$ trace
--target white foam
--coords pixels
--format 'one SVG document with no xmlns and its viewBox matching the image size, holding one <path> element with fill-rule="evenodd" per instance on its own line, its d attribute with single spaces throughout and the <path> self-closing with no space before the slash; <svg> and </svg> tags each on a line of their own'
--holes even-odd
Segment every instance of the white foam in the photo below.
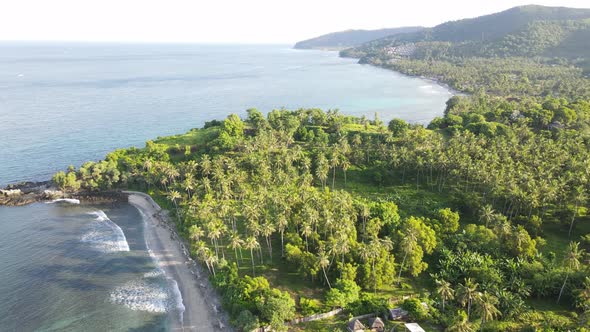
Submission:
<svg viewBox="0 0 590 332">
<path fill-rule="evenodd" d="M 165 288 L 159 286 L 153 282 L 149 282 L 145 280 L 141 279 L 128 282 L 121 286 L 114 289 L 110 295 L 111 302 L 125 306 L 130 309 L 136 311 L 144 311 L 156 313 L 164 313 L 168 311 L 170 295 Z"/>
<path fill-rule="evenodd" d="M 65 203 L 76 204 L 80 204 L 80 200 L 78 199 L 63 198 L 61 199 L 56 199 L 46 203 L 49 203 L 47 204 L 56 203 Z"/>
<path fill-rule="evenodd" d="M 169 303 L 171 308 L 169 309 L 177 311 L 181 325 L 182 327 L 183 321 L 183 314 L 186 309 L 183 303 L 183 299 L 178 284 L 176 280 L 168 276 L 162 266 L 158 259 L 150 248 L 147 241 L 147 237 L 144 237 L 145 243 L 146 248 L 155 265 L 159 267 L 154 271 L 144 274 L 144 278 L 148 278 L 156 276 L 161 276 L 166 278 L 169 287 L 167 288 L 171 291 L 171 295 Z M 153 227 L 148 224 L 146 216 L 142 210 L 138 208 L 141 216 L 144 223 L 144 228 Z"/>
<path fill-rule="evenodd" d="M 81 237 L 81 241 L 90 244 L 93 249 L 107 253 L 125 251 L 129 251 L 130 249 L 123 231 L 119 226 L 110 220 L 106 214 L 101 210 L 87 213 L 97 217 L 91 225 L 91 230 Z"/>
</svg>

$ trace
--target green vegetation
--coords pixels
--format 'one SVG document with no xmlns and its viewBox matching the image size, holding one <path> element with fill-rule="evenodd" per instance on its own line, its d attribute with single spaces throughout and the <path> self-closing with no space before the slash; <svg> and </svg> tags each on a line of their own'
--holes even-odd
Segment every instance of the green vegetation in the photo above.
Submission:
<svg viewBox="0 0 590 332">
<path fill-rule="evenodd" d="M 443 117 L 434 120 L 427 128 L 395 120 L 388 124 L 314 109 L 270 112 L 266 117 L 252 108 L 244 121 L 234 114 L 186 134 L 158 139 L 141 149 L 133 148 L 110 152 L 105 161 L 86 163 L 79 169 L 56 174 L 55 181 L 65 189 L 103 190 L 113 188 L 132 188 L 149 192 L 172 212 L 180 233 L 190 241 L 192 254 L 206 266 L 234 322 L 246 330 L 257 325 L 272 325 L 275 330 L 285 330 L 283 322 L 302 316 L 342 307 L 346 313 L 329 320 L 298 325 L 292 329 L 330 330 L 343 328 L 348 316 L 374 312 L 384 316 L 386 309 L 403 305 L 417 321 L 433 329 L 502 331 L 535 328 L 550 330 L 588 328 L 589 270 L 588 258 L 590 223 L 587 212 L 590 181 L 590 102 L 548 98 L 539 103 L 535 98 L 518 100 L 479 94 L 469 97 L 452 97 Z"/>
<path fill-rule="evenodd" d="M 341 52 L 343 56 L 359 57 L 363 61 L 413 75 L 433 77 L 471 95 L 450 98 L 443 116 L 435 119 L 426 127 L 394 119 L 389 124 L 313 109 L 271 111 L 267 116 L 252 108 L 244 120 L 234 114 L 183 135 L 160 138 L 144 147 L 114 151 L 103 161 L 86 163 L 78 170 L 56 173 L 53 181 L 65 190 L 102 190 L 114 188 L 132 188 L 150 193 L 165 207 L 172 211 L 178 229 L 191 245 L 191 254 L 206 266 L 235 324 L 246 331 L 261 325 L 271 325 L 276 331 L 286 330 L 285 321 L 342 307 L 345 313 L 325 320 L 289 326 L 293 330 L 330 331 L 344 329 L 347 318 L 372 312 L 386 318 L 386 309 L 401 306 L 427 330 L 470 331 L 588 331 L 590 327 L 590 213 L 590 84 L 587 40 L 590 35 L 590 10 L 526 6 L 483 17 L 446 23 L 431 29 L 392 36 Z"/>
<path fill-rule="evenodd" d="M 499 96 L 536 97 L 541 100 L 548 96 L 559 96 L 572 100 L 590 98 L 590 65 L 588 61 L 589 49 L 586 42 L 590 37 L 590 10 L 533 6 L 522 6 L 492 15 L 442 24 L 433 28 L 414 33 L 401 34 L 369 42 L 356 48 L 342 51 L 341 56 L 360 58 L 362 63 L 368 63 L 392 69 L 412 76 L 427 76 L 448 84 L 456 90 L 469 93 L 480 91 Z"/>
</svg>

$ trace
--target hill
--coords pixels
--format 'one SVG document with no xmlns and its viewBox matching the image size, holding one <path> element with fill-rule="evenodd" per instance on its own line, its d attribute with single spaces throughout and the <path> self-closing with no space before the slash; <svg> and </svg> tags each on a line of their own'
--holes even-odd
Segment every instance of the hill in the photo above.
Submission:
<svg viewBox="0 0 590 332">
<path fill-rule="evenodd" d="M 359 48 L 363 50 L 407 43 L 430 42 L 449 42 L 454 43 L 495 41 L 525 28 L 531 23 L 539 21 L 554 21 L 581 20 L 590 18 L 590 9 L 580 9 L 560 7 L 549 7 L 534 5 L 530 5 L 511 8 L 502 12 L 473 18 L 447 22 L 434 27 L 407 34 L 390 36 L 370 42 Z"/>
<path fill-rule="evenodd" d="M 297 42 L 294 47 L 296 49 L 339 49 L 357 46 L 370 41 L 393 35 L 416 32 L 425 29 L 422 27 L 403 27 L 399 28 L 395 28 L 374 30 L 349 30 L 331 33 L 303 41 Z"/>
<path fill-rule="evenodd" d="M 425 76 L 440 80 L 458 90 L 470 93 L 484 88 L 485 92 L 500 95 L 519 95 L 538 96 L 557 95 L 571 99 L 588 96 L 590 65 L 588 58 L 590 54 L 590 9 L 579 9 L 530 5 L 512 8 L 502 12 L 470 19 L 449 22 L 417 32 L 388 37 L 366 43 L 357 47 L 341 51 L 341 56 L 359 58 L 361 63 L 368 63 L 396 70 L 410 75 Z"/>
</svg>

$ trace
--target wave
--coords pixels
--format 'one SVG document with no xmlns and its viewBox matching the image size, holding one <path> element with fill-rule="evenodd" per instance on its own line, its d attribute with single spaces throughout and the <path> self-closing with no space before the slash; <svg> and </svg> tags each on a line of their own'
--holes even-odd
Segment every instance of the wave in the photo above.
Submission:
<svg viewBox="0 0 590 332">
<path fill-rule="evenodd" d="M 119 226 L 110 220 L 106 214 L 101 210 L 90 212 L 88 214 L 97 216 L 91 226 L 91 230 L 81 237 L 81 241 L 90 244 L 93 249 L 106 253 L 125 251 L 130 251 L 129 246 L 123 231 Z"/>
<path fill-rule="evenodd" d="M 55 199 L 49 202 L 47 202 L 47 204 L 58 203 L 65 203 L 76 204 L 80 204 L 80 200 L 78 199 L 63 198 L 61 199 Z"/>
<path fill-rule="evenodd" d="M 152 260 L 157 267 L 154 271 L 144 274 L 144 278 L 149 278 L 162 277 L 166 279 L 168 286 L 168 290 L 170 291 L 169 308 L 170 309 L 177 312 L 181 324 L 182 326 L 183 320 L 183 316 L 185 309 L 182 296 L 177 281 L 167 275 L 160 262 L 153 252 L 149 247 L 149 245 L 147 241 L 147 237 L 144 237 L 145 243 L 146 248 Z M 138 208 L 144 224 L 144 228 L 150 227 L 147 222 L 146 216 L 142 210 Z"/>
<path fill-rule="evenodd" d="M 114 289 L 109 296 L 112 303 L 123 305 L 131 310 L 140 311 L 144 311 L 156 313 L 164 313 L 168 311 L 171 294 L 165 289 L 167 288 L 158 285 L 156 281 L 141 279 L 128 282 L 121 286 Z"/>
</svg>

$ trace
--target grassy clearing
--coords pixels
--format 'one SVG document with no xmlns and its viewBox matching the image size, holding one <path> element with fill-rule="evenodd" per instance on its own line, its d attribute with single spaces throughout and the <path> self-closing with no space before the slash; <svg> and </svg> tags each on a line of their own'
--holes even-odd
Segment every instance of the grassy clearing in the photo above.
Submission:
<svg viewBox="0 0 590 332">
<path fill-rule="evenodd" d="M 158 144 L 163 144 L 172 147 L 176 145 L 187 146 L 185 145 L 196 146 L 203 145 L 217 137 L 219 131 L 219 127 L 212 127 L 205 129 L 192 129 L 186 133 L 177 135 L 162 137 L 158 137 L 154 142 Z"/>
</svg>

